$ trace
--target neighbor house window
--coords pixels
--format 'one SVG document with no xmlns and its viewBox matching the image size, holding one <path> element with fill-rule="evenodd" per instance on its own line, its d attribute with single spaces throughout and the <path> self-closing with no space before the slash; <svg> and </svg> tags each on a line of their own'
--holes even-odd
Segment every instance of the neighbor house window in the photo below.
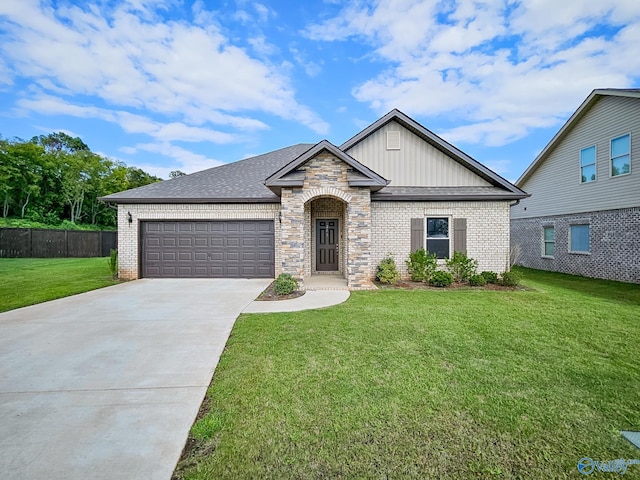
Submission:
<svg viewBox="0 0 640 480">
<path fill-rule="evenodd" d="M 630 173 L 630 135 L 628 134 L 612 139 L 611 144 L 610 150 L 611 154 L 611 177 L 628 174 Z"/>
<path fill-rule="evenodd" d="M 543 256 L 549 257 L 553 257 L 555 253 L 555 231 L 554 226 L 547 226 L 543 228 L 543 242 L 544 246 L 543 249 Z"/>
<path fill-rule="evenodd" d="M 591 182 L 596 180 L 596 146 L 592 146 L 581 150 L 580 155 L 581 181 L 582 183 L 586 183 Z"/>
<path fill-rule="evenodd" d="M 428 253 L 435 254 L 438 259 L 445 259 L 449 258 L 449 219 L 446 217 L 427 217 L 426 249 Z"/>
<path fill-rule="evenodd" d="M 570 251 L 573 253 L 590 253 L 590 226 L 587 224 L 580 224 L 578 225 L 570 225 Z"/>
</svg>

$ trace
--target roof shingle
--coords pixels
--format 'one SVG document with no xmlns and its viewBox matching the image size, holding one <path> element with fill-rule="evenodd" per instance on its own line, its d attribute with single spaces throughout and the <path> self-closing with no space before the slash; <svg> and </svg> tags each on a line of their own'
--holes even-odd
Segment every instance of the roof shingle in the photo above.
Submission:
<svg viewBox="0 0 640 480">
<path fill-rule="evenodd" d="M 279 203 L 281 199 L 265 186 L 264 182 L 267 177 L 311 148 L 314 144 L 298 144 L 268 153 L 191 174 L 102 197 L 102 201 L 122 203 L 233 203 L 237 202 L 248 203 Z"/>
</svg>

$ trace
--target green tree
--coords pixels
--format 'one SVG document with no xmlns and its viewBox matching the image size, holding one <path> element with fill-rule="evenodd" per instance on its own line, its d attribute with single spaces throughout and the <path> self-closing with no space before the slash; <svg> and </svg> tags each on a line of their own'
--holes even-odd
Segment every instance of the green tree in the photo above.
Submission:
<svg viewBox="0 0 640 480">
<path fill-rule="evenodd" d="M 2 159 L 0 163 L 0 191 L 3 195 L 3 216 L 7 217 L 12 204 L 16 206 L 21 218 L 24 218 L 27 207 L 34 198 L 40 191 L 40 184 L 42 176 L 42 169 L 41 160 L 43 151 L 41 147 L 32 143 L 16 140 L 14 141 L 3 141 L 0 155 Z"/>
</svg>

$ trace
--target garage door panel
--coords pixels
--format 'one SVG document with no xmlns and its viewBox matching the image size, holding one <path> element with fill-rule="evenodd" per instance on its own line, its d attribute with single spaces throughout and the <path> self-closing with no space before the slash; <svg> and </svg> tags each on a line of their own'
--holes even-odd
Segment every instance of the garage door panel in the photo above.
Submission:
<svg viewBox="0 0 640 480">
<path fill-rule="evenodd" d="M 208 247 L 209 245 L 209 237 L 205 236 L 198 236 L 194 238 L 194 240 L 193 245 L 197 247 Z"/>
<path fill-rule="evenodd" d="M 172 235 L 173 236 L 164 236 L 161 238 L 162 246 L 165 247 L 173 247 L 177 246 L 177 239 L 176 237 Z"/>
<path fill-rule="evenodd" d="M 240 247 L 241 243 L 241 238 L 238 236 L 234 235 L 226 238 L 226 245 L 224 246 L 234 248 Z"/>
<path fill-rule="evenodd" d="M 255 277 L 270 278 L 274 276 L 274 226 L 272 221 L 198 221 L 162 222 L 142 222 L 142 277 L 200 277 L 219 278 L 230 277 L 235 278 Z"/>
<path fill-rule="evenodd" d="M 190 248 L 194 246 L 194 239 L 191 237 L 178 237 L 177 242 L 179 247 L 183 247 Z"/>
</svg>

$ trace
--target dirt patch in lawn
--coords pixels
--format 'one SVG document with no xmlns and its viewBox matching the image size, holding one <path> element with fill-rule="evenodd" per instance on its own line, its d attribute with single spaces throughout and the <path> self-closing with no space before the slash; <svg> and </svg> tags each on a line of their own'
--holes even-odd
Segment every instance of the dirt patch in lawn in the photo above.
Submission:
<svg viewBox="0 0 640 480">
<path fill-rule="evenodd" d="M 256 299 L 258 301 L 275 301 L 291 299 L 297 298 L 305 294 L 305 291 L 295 291 L 290 294 L 286 295 L 277 295 L 274 288 L 275 282 L 274 280 Z"/>
</svg>

